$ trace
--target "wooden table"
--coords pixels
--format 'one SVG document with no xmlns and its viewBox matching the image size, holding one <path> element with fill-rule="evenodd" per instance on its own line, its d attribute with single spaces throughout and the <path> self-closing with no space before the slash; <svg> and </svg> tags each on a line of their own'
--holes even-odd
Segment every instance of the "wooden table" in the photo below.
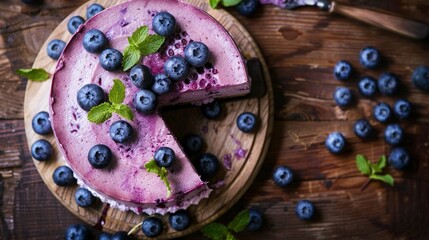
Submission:
<svg viewBox="0 0 429 240">
<path fill-rule="evenodd" d="M 266 217 L 266 223 L 262 231 L 255 233 L 241 233 L 237 235 L 240 239 L 429 239 L 429 231 L 429 94 L 417 90 L 410 82 L 411 73 L 416 66 L 429 63 L 429 40 L 410 40 L 343 17 L 330 15 L 319 10 L 310 8 L 289 11 L 266 5 L 252 18 L 241 17 L 233 9 L 229 10 L 246 27 L 260 47 L 265 57 L 272 77 L 275 95 L 275 122 L 271 146 L 264 164 L 254 183 L 237 205 L 218 221 L 226 223 L 239 211 L 245 207 L 254 206 L 263 211 Z M 86 1 L 46 0 L 43 5 L 31 7 L 24 5 L 18 0 L 1 0 L 0 5 L 0 203 L 0 239 L 62 239 L 66 226 L 79 222 L 53 196 L 43 183 L 31 160 L 25 137 L 23 117 L 23 105 L 26 81 L 15 75 L 14 71 L 19 68 L 30 68 L 41 46 L 50 33 L 63 18 Z M 387 169 L 395 178 L 395 187 L 390 187 L 380 182 L 373 182 L 361 193 L 360 188 L 367 178 L 357 171 L 354 160 L 356 154 L 362 153 L 374 161 L 384 154 L 389 155 L 390 148 L 382 139 L 383 124 L 376 123 L 372 117 L 371 108 L 379 101 L 385 101 L 391 104 L 399 97 L 407 98 L 414 104 L 416 115 L 410 120 L 400 122 L 407 134 L 405 145 L 413 155 L 412 166 L 405 172 Z M 360 75 L 367 74 L 377 77 L 384 71 L 391 71 L 400 76 L 401 92 L 393 98 L 378 97 L 372 100 L 362 98 L 357 92 L 357 77 L 348 82 L 339 82 L 333 78 L 332 70 L 336 60 L 350 60 Z M 394 12 L 429 24 L 429 2 L 424 0 L 401 1 L 397 0 L 341 0 L 340 2 Z M 359 50 L 368 45 L 376 46 L 382 52 L 385 62 L 378 70 L 364 70 L 358 60 Z M 327 134 L 335 130 L 343 132 L 352 148 L 350 152 L 337 156 L 329 154 L 323 145 Z M 298 179 L 292 186 L 282 189 L 274 185 L 271 176 L 273 168 L 281 163 L 294 169 Z M 332 99 L 333 90 L 340 85 L 351 87 L 358 97 L 358 104 L 345 110 L 336 107 Z M 378 139 L 369 141 L 362 141 L 353 134 L 352 123 L 362 117 L 368 118 L 378 131 Z M 301 199 L 313 200 L 317 209 L 315 221 L 303 222 L 297 219 L 294 212 L 295 203 Z M 201 235 L 196 233 L 184 239 L 201 239 Z"/>
</svg>

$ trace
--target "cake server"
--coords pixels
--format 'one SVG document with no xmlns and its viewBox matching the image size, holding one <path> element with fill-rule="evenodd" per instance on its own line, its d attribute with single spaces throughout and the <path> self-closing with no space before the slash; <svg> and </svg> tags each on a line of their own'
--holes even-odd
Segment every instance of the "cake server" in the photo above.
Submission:
<svg viewBox="0 0 429 240">
<path fill-rule="evenodd" d="M 389 13 L 349 6 L 327 0 L 259 0 L 263 4 L 274 4 L 287 9 L 293 9 L 304 6 L 314 6 L 326 11 L 343 15 L 369 24 L 409 37 L 417 39 L 423 39 L 429 36 L 429 26 L 425 24 L 416 21 L 393 15 L 392 13 Z"/>
</svg>

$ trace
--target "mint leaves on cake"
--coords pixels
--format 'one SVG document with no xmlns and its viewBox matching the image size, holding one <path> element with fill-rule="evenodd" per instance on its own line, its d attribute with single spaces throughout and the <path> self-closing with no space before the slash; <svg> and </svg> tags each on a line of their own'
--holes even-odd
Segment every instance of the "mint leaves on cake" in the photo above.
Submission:
<svg viewBox="0 0 429 240">
<path fill-rule="evenodd" d="M 34 68 L 32 69 L 17 69 L 16 72 L 19 76 L 27 78 L 29 80 L 35 81 L 37 82 L 41 82 L 45 81 L 49 79 L 50 75 L 48 72 L 43 69 L 39 68 Z"/>
<path fill-rule="evenodd" d="M 132 35 L 128 39 L 129 45 L 125 48 L 124 53 L 123 61 L 122 63 L 124 72 L 130 69 L 136 64 L 140 61 L 141 57 L 149 55 L 158 51 L 162 44 L 164 43 L 165 37 L 155 34 L 148 34 L 149 30 L 148 26 L 141 26 L 134 31 Z"/>
<path fill-rule="evenodd" d="M 167 199 L 171 194 L 171 188 L 170 183 L 167 178 L 168 172 L 166 168 L 164 167 L 159 167 L 156 162 L 155 160 L 151 160 L 144 165 L 144 166 L 148 172 L 157 174 L 159 178 L 163 181 L 167 189 Z"/>
<path fill-rule="evenodd" d="M 131 108 L 127 105 L 122 103 L 125 98 L 125 85 L 118 79 L 114 79 L 114 84 L 108 96 L 110 102 L 104 102 L 92 108 L 91 109 L 88 114 L 88 119 L 90 122 L 99 124 L 104 122 L 111 117 L 113 113 L 115 113 L 128 120 L 133 120 L 134 116 Z"/>
</svg>

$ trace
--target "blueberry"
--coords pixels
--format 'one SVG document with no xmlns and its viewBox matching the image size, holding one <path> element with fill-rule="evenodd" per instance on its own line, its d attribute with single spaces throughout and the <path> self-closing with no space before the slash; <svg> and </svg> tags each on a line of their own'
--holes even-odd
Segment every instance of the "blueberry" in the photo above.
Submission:
<svg viewBox="0 0 429 240">
<path fill-rule="evenodd" d="M 152 89 L 153 92 L 159 95 L 161 95 L 169 92 L 171 88 L 171 81 L 166 75 L 162 74 L 157 74 L 155 77 L 155 79 L 151 89 Z"/>
<path fill-rule="evenodd" d="M 259 5 L 259 0 L 244 0 L 236 6 L 236 9 L 241 15 L 246 16 L 250 16 L 254 14 L 256 10 Z"/>
<path fill-rule="evenodd" d="M 415 86 L 419 89 L 425 91 L 429 91 L 429 67 L 427 66 L 418 66 L 413 72 L 412 77 L 412 81 Z"/>
<path fill-rule="evenodd" d="M 48 113 L 44 111 L 41 111 L 34 116 L 32 120 L 32 127 L 34 131 L 38 134 L 42 135 L 46 135 L 52 132 L 51 122 L 50 122 Z"/>
<path fill-rule="evenodd" d="M 241 113 L 237 118 L 236 122 L 237 126 L 242 132 L 249 133 L 255 131 L 258 122 L 256 117 L 253 113 L 247 112 L 243 112 L 245 113 Z"/>
<path fill-rule="evenodd" d="M 393 149 L 392 150 L 388 158 L 388 163 L 393 167 L 398 170 L 402 170 L 409 166 L 410 162 L 410 158 L 409 154 L 407 150 L 401 147 L 397 147 Z"/>
<path fill-rule="evenodd" d="M 337 62 L 334 68 L 334 75 L 337 80 L 346 80 L 350 78 L 352 74 L 353 70 L 353 69 L 350 63 L 347 61 L 342 60 L 342 61 Z"/>
<path fill-rule="evenodd" d="M 391 115 L 391 109 L 389 105 L 385 103 L 380 103 L 375 106 L 374 105 L 373 112 L 374 118 L 378 121 L 384 123 L 388 121 L 390 119 Z"/>
<path fill-rule="evenodd" d="M 112 240 L 112 235 L 108 233 L 103 232 L 99 235 L 98 236 L 97 240 Z"/>
<path fill-rule="evenodd" d="M 178 211 L 169 215 L 169 223 L 171 228 L 177 231 L 182 231 L 188 228 L 191 224 L 191 219 L 187 211 L 185 210 L 178 210 Z"/>
<path fill-rule="evenodd" d="M 350 89 L 345 87 L 337 87 L 335 91 L 333 96 L 335 101 L 337 105 L 341 107 L 345 107 L 351 104 L 353 97 L 352 93 Z"/>
<path fill-rule="evenodd" d="M 23 3 L 28 4 L 36 4 L 41 3 L 41 0 L 21 0 Z"/>
<path fill-rule="evenodd" d="M 397 101 L 396 101 L 395 105 L 394 103 L 393 111 L 396 116 L 400 119 L 408 119 L 411 113 L 411 104 L 407 100 L 401 99 Z"/>
<path fill-rule="evenodd" d="M 399 84 L 397 76 L 391 73 L 384 73 L 379 77 L 378 82 L 378 88 L 381 94 L 386 95 L 391 95 L 395 94 L 398 90 L 399 88 Z"/>
<path fill-rule="evenodd" d="M 136 94 L 134 98 L 134 103 L 136 110 L 144 114 L 148 114 L 153 112 L 157 106 L 157 98 L 155 94 L 152 91 L 148 90 L 141 90 L 136 93 Z"/>
<path fill-rule="evenodd" d="M 187 154 L 190 155 L 195 154 L 201 151 L 203 146 L 204 141 L 203 140 L 201 136 L 194 134 L 189 134 L 184 137 L 182 146 Z"/>
<path fill-rule="evenodd" d="M 82 17 L 78 16 L 73 16 L 73 17 L 69 19 L 67 26 L 68 30 L 71 34 L 74 34 L 76 32 L 80 25 L 82 25 L 85 21 Z"/>
<path fill-rule="evenodd" d="M 404 132 L 402 128 L 397 124 L 392 124 L 387 126 L 384 132 L 384 138 L 387 143 L 391 145 L 397 145 L 401 143 L 404 137 Z"/>
<path fill-rule="evenodd" d="M 32 144 L 31 149 L 31 154 L 34 159 L 40 161 L 45 161 L 49 159 L 52 156 L 53 150 L 51 143 L 44 139 L 40 139 L 38 140 Z"/>
<path fill-rule="evenodd" d="M 365 76 L 361 78 L 360 79 L 358 83 L 359 92 L 364 96 L 368 97 L 372 97 L 376 94 L 377 88 L 377 83 L 375 79 L 373 77 L 369 76 Z"/>
<path fill-rule="evenodd" d="M 105 100 L 105 94 L 103 89 L 97 85 L 95 84 L 88 84 L 86 85 L 85 85 L 78 91 L 77 96 L 77 101 L 79 105 L 82 109 L 86 111 L 90 111 L 91 109 L 92 108 L 104 102 Z"/>
<path fill-rule="evenodd" d="M 215 176 L 218 171 L 219 167 L 219 163 L 217 157 L 212 154 L 208 153 L 204 153 L 197 159 L 196 166 L 195 165 L 197 172 L 203 177 L 201 178 L 207 179 L 212 177 Z"/>
<path fill-rule="evenodd" d="M 112 234 L 111 240 L 129 240 L 133 239 L 128 235 L 128 233 L 124 231 L 118 231 L 120 232 L 116 232 L 113 236 Z"/>
<path fill-rule="evenodd" d="M 47 46 L 47 53 L 49 57 L 55 60 L 58 60 L 66 44 L 64 41 L 57 39 L 53 39 L 55 40 L 50 41 Z"/>
<path fill-rule="evenodd" d="M 109 147 L 105 145 L 101 144 L 97 144 L 90 149 L 88 153 L 88 160 L 91 165 L 92 166 L 97 169 L 105 168 L 111 161 L 112 157 L 112 153 Z"/>
<path fill-rule="evenodd" d="M 78 188 L 76 192 L 75 193 L 75 200 L 78 206 L 85 208 L 90 206 L 94 203 L 95 199 L 95 198 L 90 191 L 84 188 Z"/>
<path fill-rule="evenodd" d="M 108 40 L 104 34 L 104 33 L 97 29 L 92 29 L 85 33 L 85 34 L 82 41 L 83 46 L 85 50 L 91 53 L 98 53 L 102 51 L 107 46 Z"/>
<path fill-rule="evenodd" d="M 261 229 L 263 225 L 264 221 L 264 217 L 262 213 L 259 210 L 252 208 L 249 209 L 250 220 L 246 228 L 249 231 L 257 231 Z"/>
<path fill-rule="evenodd" d="M 294 176 L 293 172 L 290 168 L 280 165 L 282 166 L 277 166 L 274 170 L 272 176 L 272 178 L 275 183 L 276 184 L 281 187 L 285 187 L 290 184 L 293 180 Z"/>
<path fill-rule="evenodd" d="M 123 56 L 121 52 L 115 49 L 110 49 L 110 48 L 102 51 L 99 57 L 99 61 L 102 68 L 108 71 L 113 71 L 121 69 Z"/>
<path fill-rule="evenodd" d="M 118 143 L 123 143 L 128 141 L 132 138 L 133 134 L 133 129 L 131 125 L 127 122 L 122 120 L 121 120 L 114 122 L 110 127 L 110 131 L 109 131 L 111 139 L 114 141 Z"/>
<path fill-rule="evenodd" d="M 189 73 L 190 70 L 189 65 L 182 56 L 178 55 L 169 58 L 164 64 L 164 71 L 167 76 L 173 80 L 176 81 L 182 80 L 186 78 Z"/>
<path fill-rule="evenodd" d="M 157 149 L 154 155 L 154 159 L 158 166 L 167 168 L 171 166 L 174 162 L 175 158 L 175 153 L 171 148 L 167 147 L 161 147 Z"/>
<path fill-rule="evenodd" d="M 313 218 L 315 212 L 313 203 L 307 200 L 300 200 L 296 205 L 295 212 L 297 216 L 299 219 L 307 221 Z"/>
<path fill-rule="evenodd" d="M 213 101 L 213 102 L 206 104 L 202 105 L 201 108 L 202 115 L 209 119 L 214 119 L 218 118 L 221 114 L 222 110 L 222 106 L 220 102 L 216 101 Z"/>
<path fill-rule="evenodd" d="M 356 121 L 353 127 L 355 135 L 361 138 L 367 138 L 371 137 L 372 133 L 373 133 L 373 129 L 368 120 L 364 119 L 359 119 L 361 120 Z"/>
<path fill-rule="evenodd" d="M 53 180 L 57 186 L 68 186 L 72 185 L 76 183 L 76 180 L 73 175 L 73 171 L 67 166 L 60 166 L 56 168 L 53 174 Z"/>
<path fill-rule="evenodd" d="M 331 132 L 326 139 L 325 144 L 326 147 L 330 152 L 335 154 L 340 153 L 345 149 L 346 145 L 346 141 L 343 135 L 339 132 Z"/>
<path fill-rule="evenodd" d="M 366 68 L 372 69 L 377 67 L 380 65 L 381 61 L 381 56 L 378 50 L 372 47 L 366 47 L 362 49 L 360 53 L 360 63 Z"/>
<path fill-rule="evenodd" d="M 200 67 L 204 66 L 207 62 L 209 58 L 209 50 L 207 46 L 203 43 L 194 41 L 194 42 L 189 43 L 186 47 L 184 51 L 185 60 L 190 64 L 195 67 Z"/>
<path fill-rule="evenodd" d="M 137 64 L 130 71 L 130 72 L 129 76 L 135 86 L 141 89 L 149 89 L 153 83 L 153 76 L 150 70 L 147 66 L 143 65 Z"/>
<path fill-rule="evenodd" d="M 149 217 L 145 219 L 142 224 L 142 231 L 145 236 L 153 238 L 161 234 L 163 230 L 163 226 L 161 220 L 155 217 Z"/>
<path fill-rule="evenodd" d="M 96 3 L 94 3 L 90 5 L 87 9 L 86 14 L 86 18 L 89 19 L 91 18 L 98 13 L 104 10 L 104 7 Z"/>
<path fill-rule="evenodd" d="M 175 29 L 176 25 L 176 19 L 170 13 L 166 12 L 158 12 L 153 19 L 152 24 L 153 31 L 159 35 L 164 36 L 168 36 L 172 35 Z"/>
<path fill-rule="evenodd" d="M 68 240 L 89 240 L 90 238 L 90 234 L 89 230 L 85 225 L 79 224 L 73 224 L 75 225 L 70 225 L 67 229 L 65 233 L 65 239 Z"/>
</svg>

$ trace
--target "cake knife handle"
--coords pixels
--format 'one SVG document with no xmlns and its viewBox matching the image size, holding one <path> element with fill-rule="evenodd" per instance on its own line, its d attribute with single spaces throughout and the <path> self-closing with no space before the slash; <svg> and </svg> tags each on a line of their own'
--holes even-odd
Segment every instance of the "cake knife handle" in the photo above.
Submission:
<svg viewBox="0 0 429 240">
<path fill-rule="evenodd" d="M 336 13 L 356 19 L 367 23 L 371 25 L 379 27 L 405 36 L 417 39 L 423 39 L 429 36 L 429 26 L 425 24 L 415 21 L 396 16 L 382 12 L 366 9 L 343 5 L 332 1 L 329 8 L 329 13 Z"/>
</svg>

